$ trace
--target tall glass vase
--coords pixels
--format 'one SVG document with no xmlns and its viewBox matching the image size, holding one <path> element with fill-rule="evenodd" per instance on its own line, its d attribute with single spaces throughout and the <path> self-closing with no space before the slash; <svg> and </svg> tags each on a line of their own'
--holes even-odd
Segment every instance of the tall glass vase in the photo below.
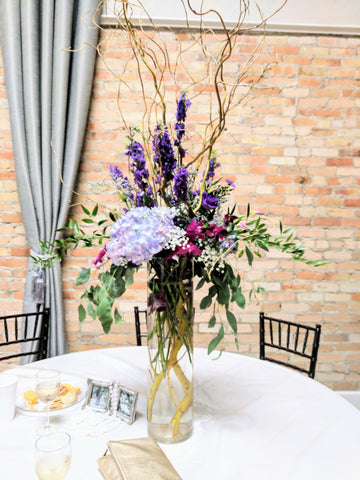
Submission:
<svg viewBox="0 0 360 480">
<path fill-rule="evenodd" d="M 148 310 L 147 314 L 148 348 L 150 367 L 150 379 L 147 410 L 148 434 L 160 442 L 169 443 L 180 442 L 190 437 L 192 432 L 193 416 L 193 319 L 194 315 L 193 302 L 193 261 L 181 256 L 178 260 L 171 259 L 166 262 L 159 259 L 153 259 L 148 264 Z"/>
</svg>

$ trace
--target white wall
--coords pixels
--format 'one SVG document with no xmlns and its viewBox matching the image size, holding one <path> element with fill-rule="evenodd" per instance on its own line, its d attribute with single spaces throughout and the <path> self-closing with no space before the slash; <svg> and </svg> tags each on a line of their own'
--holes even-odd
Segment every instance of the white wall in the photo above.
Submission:
<svg viewBox="0 0 360 480">
<path fill-rule="evenodd" d="M 360 35 L 360 0 L 288 0 L 284 7 L 267 22 L 267 30 L 277 32 L 302 32 L 331 34 Z M 180 0 L 142 0 L 142 3 L 159 26 L 181 27 L 187 25 L 184 21 L 184 11 Z M 225 20 L 228 26 L 232 25 L 235 17 L 239 15 L 240 0 L 204 0 L 204 9 L 215 9 L 219 11 Z M 274 12 L 283 4 L 283 0 L 256 0 L 266 18 Z M 102 17 L 102 24 L 115 24 L 114 7 L 119 8 L 121 0 L 108 0 L 107 7 Z M 256 25 L 261 19 L 254 0 L 249 0 L 250 9 L 247 21 L 249 26 Z M 219 28 L 219 23 L 215 14 L 208 14 L 206 18 L 206 25 Z M 196 8 L 200 8 L 201 0 L 191 0 L 191 4 Z M 189 18 L 190 25 L 198 24 L 198 21 L 192 14 Z M 134 13 L 136 18 L 140 15 L 139 10 Z"/>
</svg>

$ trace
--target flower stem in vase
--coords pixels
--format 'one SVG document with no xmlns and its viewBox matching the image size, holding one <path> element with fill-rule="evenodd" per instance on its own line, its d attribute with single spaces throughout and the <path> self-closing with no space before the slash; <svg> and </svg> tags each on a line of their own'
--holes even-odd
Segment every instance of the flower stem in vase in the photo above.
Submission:
<svg viewBox="0 0 360 480">
<path fill-rule="evenodd" d="M 192 406 L 193 402 L 192 383 L 193 367 L 192 363 L 193 343 L 192 263 L 187 259 L 183 259 L 158 270 L 156 274 L 151 277 L 148 283 L 150 291 L 149 295 L 148 326 L 148 342 L 151 378 L 148 399 L 148 406 L 147 413 L 149 434 L 159 441 L 170 443 L 183 441 L 192 434 Z M 154 268 L 150 265 L 149 270 Z"/>
</svg>

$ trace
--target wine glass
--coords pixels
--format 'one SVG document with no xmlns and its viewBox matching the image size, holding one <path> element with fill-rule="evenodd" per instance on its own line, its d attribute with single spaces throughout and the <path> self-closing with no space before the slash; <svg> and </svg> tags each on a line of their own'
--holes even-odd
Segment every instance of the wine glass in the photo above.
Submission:
<svg viewBox="0 0 360 480">
<path fill-rule="evenodd" d="M 49 410 L 51 402 L 58 396 L 60 389 L 60 372 L 56 370 L 40 370 L 35 374 L 36 380 L 36 385 L 35 390 L 37 395 L 41 402 L 45 403 L 45 406 L 47 418 L 45 425 L 40 429 L 39 434 L 48 434 L 51 430 Z"/>
<path fill-rule="evenodd" d="M 36 459 L 35 470 L 39 479 L 42 480 L 60 480 L 64 479 L 69 469 L 71 462 L 71 438 L 69 434 L 65 432 L 56 432 L 46 435 L 40 436 L 35 443 L 35 451 Z"/>
</svg>

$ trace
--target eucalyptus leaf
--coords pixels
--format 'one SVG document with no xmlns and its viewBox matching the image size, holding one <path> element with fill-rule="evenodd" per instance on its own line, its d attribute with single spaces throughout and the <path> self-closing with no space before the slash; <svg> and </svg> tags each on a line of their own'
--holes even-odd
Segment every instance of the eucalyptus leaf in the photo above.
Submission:
<svg viewBox="0 0 360 480">
<path fill-rule="evenodd" d="M 109 333 L 111 327 L 112 321 L 111 306 L 108 300 L 106 298 L 101 301 L 101 302 L 96 308 L 96 314 L 102 325 L 104 333 Z"/>
<path fill-rule="evenodd" d="M 208 348 L 208 354 L 210 354 L 219 344 L 223 339 L 224 337 L 224 328 L 222 324 L 221 326 L 218 333 L 210 342 Z"/>
<path fill-rule="evenodd" d="M 211 296 L 207 296 L 203 298 L 200 303 L 200 309 L 204 310 L 208 308 L 211 304 L 212 302 L 212 298 Z"/>
<path fill-rule="evenodd" d="M 215 326 L 216 322 L 216 316 L 213 314 L 210 319 L 208 323 L 208 327 L 211 328 L 213 328 Z"/>
<path fill-rule="evenodd" d="M 250 249 L 246 246 L 245 248 L 245 252 L 248 260 L 249 265 L 252 266 L 253 258 L 253 254 Z"/>
<path fill-rule="evenodd" d="M 86 311 L 83 305 L 81 303 L 78 307 L 78 317 L 80 322 L 83 322 L 85 320 L 86 316 Z"/>
<path fill-rule="evenodd" d="M 127 288 L 133 284 L 134 280 L 134 269 L 132 268 L 127 268 L 125 274 L 125 287 Z"/>
<path fill-rule="evenodd" d="M 226 314 L 227 320 L 234 333 L 237 333 L 237 321 L 235 316 L 231 311 L 227 310 L 226 309 Z"/>
<path fill-rule="evenodd" d="M 202 288 L 205 283 L 205 278 L 203 278 L 205 277 L 201 278 L 196 288 L 196 290 L 198 290 Z"/>
<path fill-rule="evenodd" d="M 90 278 L 91 270 L 91 268 L 81 269 L 77 276 L 76 281 L 76 286 L 78 286 L 88 282 L 89 278 Z"/>
<path fill-rule="evenodd" d="M 121 324 L 122 322 L 122 318 L 117 308 L 115 308 L 114 313 L 114 319 L 116 324 Z"/>
<path fill-rule="evenodd" d="M 89 301 L 87 308 L 87 312 L 89 316 L 95 320 L 96 318 L 96 314 L 93 304 L 90 302 Z"/>
</svg>

